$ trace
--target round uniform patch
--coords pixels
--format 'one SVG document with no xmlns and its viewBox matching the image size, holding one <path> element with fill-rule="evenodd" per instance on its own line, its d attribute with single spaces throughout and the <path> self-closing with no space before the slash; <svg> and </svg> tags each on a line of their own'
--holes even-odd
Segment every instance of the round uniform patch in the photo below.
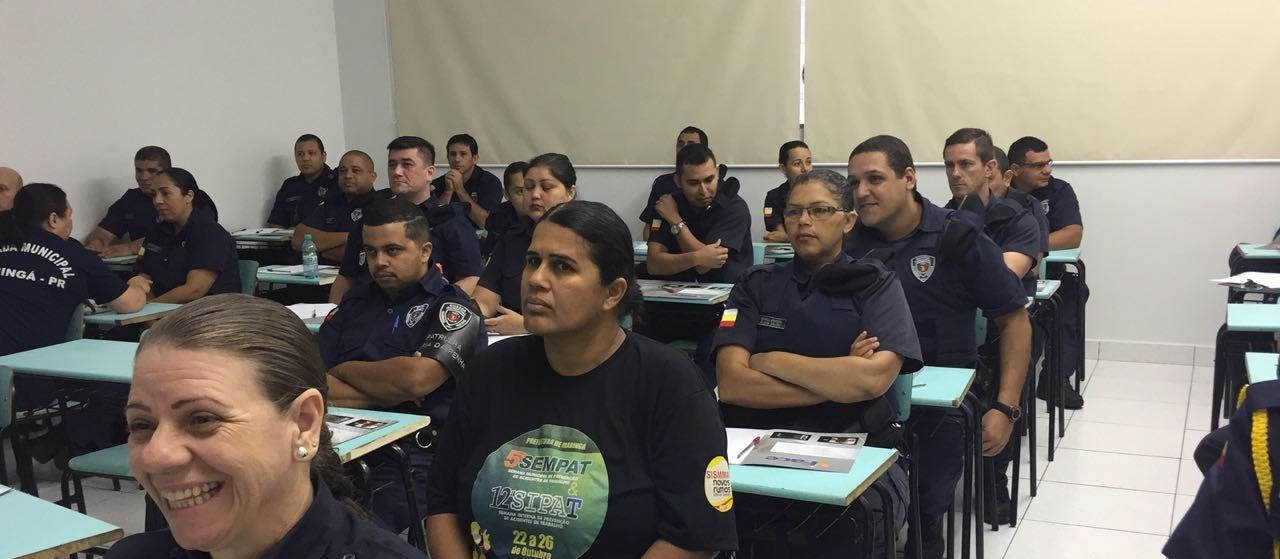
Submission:
<svg viewBox="0 0 1280 559">
<path fill-rule="evenodd" d="M 728 461 L 722 456 L 716 456 L 711 460 L 706 469 L 704 480 L 704 490 L 708 503 L 719 512 L 727 512 L 733 508 L 733 500 Z"/>
<path fill-rule="evenodd" d="M 592 439 L 575 428 L 546 424 L 516 437 L 489 454 L 477 475 L 471 491 L 471 508 L 475 522 L 470 529 L 476 548 L 500 557 L 578 559 L 589 549 L 599 534 L 607 511 L 609 498 L 609 478 L 603 455 Z"/>
<path fill-rule="evenodd" d="M 452 302 L 448 302 L 443 304 L 439 313 L 439 321 L 446 331 L 451 332 L 456 331 L 467 326 L 474 315 L 467 307 L 461 304 Z"/>
<path fill-rule="evenodd" d="M 351 221 L 360 221 L 363 215 L 362 208 L 356 208 L 351 211 L 350 215 Z"/>
</svg>

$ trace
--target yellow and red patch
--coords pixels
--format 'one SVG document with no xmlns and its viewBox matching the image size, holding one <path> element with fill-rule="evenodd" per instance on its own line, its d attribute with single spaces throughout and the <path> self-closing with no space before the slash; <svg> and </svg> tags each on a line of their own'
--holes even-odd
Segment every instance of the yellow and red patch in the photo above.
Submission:
<svg viewBox="0 0 1280 559">
<path fill-rule="evenodd" d="M 651 223 L 650 228 L 650 232 L 658 232 L 661 228 L 661 219 L 654 218 Z"/>
<path fill-rule="evenodd" d="M 738 315 L 738 309 L 734 308 L 726 308 L 724 311 L 720 320 L 720 328 L 729 328 L 735 326 Z"/>
<path fill-rule="evenodd" d="M 764 210 L 764 217 L 765 219 L 769 219 L 772 217 L 773 213 L 773 208 L 771 207 L 765 207 Z"/>
</svg>

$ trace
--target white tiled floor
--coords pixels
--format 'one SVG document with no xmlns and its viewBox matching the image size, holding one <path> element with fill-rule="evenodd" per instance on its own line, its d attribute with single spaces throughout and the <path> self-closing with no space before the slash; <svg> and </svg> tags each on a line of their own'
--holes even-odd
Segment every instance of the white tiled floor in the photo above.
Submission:
<svg viewBox="0 0 1280 559">
<path fill-rule="evenodd" d="M 1210 370 L 1200 367 L 1090 360 L 1084 388 L 1085 410 L 1067 413 L 1067 435 L 1058 441 L 1055 462 L 1047 462 L 1047 419 L 1041 407 L 1037 414 L 1040 426 L 1037 453 L 1042 482 L 1034 499 L 1029 496 L 1027 453 L 1024 449 L 1018 527 L 984 532 L 987 559 L 1042 559 L 1092 557 L 1158 558 L 1164 542 L 1192 500 L 1202 477 L 1191 458 L 1195 446 L 1209 429 Z M 143 503 L 140 490 L 127 484 L 121 492 L 112 491 L 108 481 L 86 480 L 88 513 L 123 527 L 128 534 L 142 529 Z M 57 471 L 47 466 L 37 469 L 42 498 L 58 498 Z"/>
<path fill-rule="evenodd" d="M 1205 367 L 1103 361 L 1092 363 L 1083 388 L 1085 409 L 1067 415 L 1067 435 L 1058 441 L 1054 463 L 1045 462 L 1045 448 L 1038 449 L 1043 479 L 1036 498 L 1030 498 L 1024 483 L 1019 522 L 1016 528 L 1002 527 L 999 533 L 984 532 L 987 559 L 1043 559 L 1091 557 L 1159 558 L 1169 534 L 1190 505 L 1202 477 L 1191 458 L 1195 446 L 1208 431 L 1212 372 Z M 1048 443 L 1043 406 L 1039 411 L 1041 446 Z M 1023 477 L 1027 476 L 1024 451 Z"/>
</svg>

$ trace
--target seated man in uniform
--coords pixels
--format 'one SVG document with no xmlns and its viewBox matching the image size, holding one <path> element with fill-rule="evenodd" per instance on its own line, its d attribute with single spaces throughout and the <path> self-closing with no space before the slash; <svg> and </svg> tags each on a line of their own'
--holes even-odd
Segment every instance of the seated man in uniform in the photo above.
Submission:
<svg viewBox="0 0 1280 559">
<path fill-rule="evenodd" d="M 678 192 L 676 172 L 661 174 L 653 180 L 644 208 L 638 218 L 645 224 L 642 230 L 642 239 L 648 241 L 650 234 L 650 228 L 653 221 L 659 217 L 655 209 L 655 205 L 661 196 Z M 690 144 L 699 144 L 709 147 L 709 142 L 707 134 L 699 128 L 692 126 L 687 126 L 678 134 L 676 142 L 676 151 L 677 157 L 681 149 Z"/>
<path fill-rule="evenodd" d="M 435 149 L 427 140 L 414 136 L 405 136 L 394 139 L 388 146 L 388 172 L 390 188 L 379 195 L 403 199 L 417 206 L 427 218 L 436 249 L 432 251 L 433 262 L 440 268 L 445 278 L 469 294 L 475 287 L 482 269 L 478 239 L 473 226 L 463 213 L 459 204 L 440 205 L 430 193 L 430 184 L 435 171 L 434 161 Z M 330 303 L 339 303 L 346 292 L 368 276 L 361 239 L 362 229 L 358 227 L 351 232 L 338 276 L 330 287 L 329 299 Z"/>
<path fill-rule="evenodd" d="M 984 456 L 995 456 L 1005 447 L 1021 414 L 1020 404 L 1030 350 L 1031 330 L 1025 305 L 1026 295 L 1016 276 L 1006 267 L 1000 248 L 984 233 L 981 218 L 971 212 L 940 209 L 918 193 L 913 159 L 905 143 L 893 136 L 875 136 L 858 145 L 851 153 L 848 170 L 859 220 L 846 240 L 846 250 L 853 258 L 888 258 L 907 297 L 925 365 L 980 369 L 973 391 L 990 406 L 980 420 Z M 956 485 L 960 477 L 965 449 L 960 410 L 930 410 L 913 415 L 920 441 L 920 511 L 923 523 L 915 532 L 927 558 L 941 557 L 943 549 L 942 514 L 951 509 Z M 974 320 L 979 310 L 995 322 L 1001 334 L 999 372 L 988 372 L 980 367 Z"/>
<path fill-rule="evenodd" d="M 152 201 L 154 190 L 151 183 L 154 176 L 172 167 L 170 154 L 163 148 L 156 146 L 145 146 L 137 151 L 134 160 L 136 188 L 127 190 L 109 209 L 96 228 L 84 241 L 84 246 L 105 258 L 139 253 L 148 231 L 160 220 Z M 218 218 L 217 207 L 203 189 L 196 192 L 195 207 L 206 210 L 210 218 L 216 222 Z"/>
<path fill-rule="evenodd" d="M 921 368 L 920 347 L 902 286 L 881 261 L 873 258 L 855 262 L 842 251 L 842 239 L 854 226 L 851 191 L 843 175 L 822 169 L 798 175 L 790 184 L 789 198 L 781 201 L 777 211 L 784 216 L 785 233 L 794 240 L 795 260 L 751 268 L 734 288 L 715 338 L 719 397 L 726 426 L 762 429 L 792 429 L 817 432 L 866 432 L 870 445 L 893 448 L 901 445 L 901 429 L 893 424 L 898 406 L 889 391 L 900 374 L 910 374 Z M 804 532 L 806 543 L 790 550 L 793 556 L 824 557 L 847 555 L 858 531 L 851 521 L 821 521 L 786 526 Z M 773 539 L 773 522 L 752 522 L 757 512 L 774 522 L 778 510 L 790 506 L 805 511 L 803 503 L 742 495 L 738 501 L 739 551 L 746 555 L 753 539 Z M 909 495 L 905 466 L 900 462 L 875 481 L 890 496 L 895 528 L 901 528 Z M 839 508 L 821 518 L 839 517 Z M 874 529 L 868 538 L 884 532 Z"/>
<path fill-rule="evenodd" d="M 713 152 L 703 144 L 691 144 L 681 149 L 677 157 L 678 192 L 660 196 L 653 207 L 659 218 L 652 222 L 648 244 L 647 268 L 650 275 L 666 279 L 734 283 L 753 262 L 753 249 L 750 231 L 750 214 L 747 204 L 739 197 L 736 179 L 722 186 L 718 166 Z"/>
<path fill-rule="evenodd" d="M 778 159 L 780 172 L 784 175 L 785 181 L 777 187 L 768 191 L 765 196 L 763 215 L 765 230 L 762 241 L 774 243 L 789 243 L 783 224 L 782 209 L 785 205 L 794 181 L 799 175 L 812 171 L 812 156 L 808 145 L 799 139 L 784 143 L 780 148 Z"/>
<path fill-rule="evenodd" d="M 991 191 L 997 198 L 1011 200 L 1027 209 L 1036 221 L 1040 231 L 1041 245 L 1037 262 L 1049 252 L 1048 244 L 1049 230 L 1047 217 L 1039 200 L 1032 196 L 1016 189 L 1010 188 L 1013 175 L 1007 155 L 1004 150 L 994 145 L 993 150 L 998 167 L 996 176 L 989 184 Z M 1037 274 L 1039 270 L 1033 266 L 1032 273 Z M 1030 286 L 1032 290 L 1029 294 L 1033 294 L 1035 290 L 1034 284 Z"/>
<path fill-rule="evenodd" d="M 524 175 L 528 168 L 528 163 L 524 161 L 517 161 L 508 165 L 504 171 L 503 182 L 505 200 L 496 211 L 490 213 L 485 223 L 485 233 L 481 241 L 481 252 L 483 257 L 488 258 L 496 245 L 499 237 L 505 233 L 510 227 L 516 224 L 527 211 L 523 206 L 524 186 Z"/>
<path fill-rule="evenodd" d="M 365 207 L 375 199 L 374 182 L 377 177 L 372 158 L 363 151 L 351 150 L 341 157 L 337 171 L 340 195 L 331 196 L 295 227 L 291 243 L 294 250 L 301 251 L 306 234 L 310 234 L 320 256 L 328 261 L 340 263 L 345 252 L 349 232 L 359 223 Z"/>
<path fill-rule="evenodd" d="M 430 262 L 432 247 L 427 219 L 419 209 L 404 198 L 379 200 L 368 207 L 362 226 L 363 251 L 373 280 L 352 288 L 323 324 L 316 338 L 328 370 L 329 402 L 334 405 L 367 409 L 382 409 L 432 416 L 432 429 L 446 421 L 455 386 L 454 377 L 462 372 L 468 361 L 487 343 L 482 320 L 472 300 L 457 285 L 450 285 Z M 398 533 L 422 518 L 412 518 L 395 460 L 374 465 L 370 482 L 374 514 L 384 526 Z M 425 450 L 431 441 L 428 433 L 418 433 L 401 445 L 409 454 L 418 493 L 417 503 L 425 503 L 426 477 L 432 458 Z M 419 515 L 426 516 L 426 508 L 419 508 Z"/>
<path fill-rule="evenodd" d="M 1012 187 L 1039 199 L 1049 223 L 1049 250 L 1079 248 L 1083 235 L 1082 219 L 1078 199 L 1070 184 L 1052 175 L 1052 161 L 1048 145 L 1038 138 L 1028 136 L 1018 139 L 1009 147 L 1008 154 L 1013 172 Z M 1069 381 L 1076 373 L 1083 346 L 1079 328 L 1081 319 L 1077 310 L 1082 300 L 1087 302 L 1089 295 L 1088 287 L 1073 280 L 1074 276 L 1064 273 L 1064 265 L 1052 263 L 1048 268 L 1049 277 L 1063 282 L 1058 292 L 1062 300 L 1063 329 L 1061 333 L 1060 370 L 1063 375 L 1063 403 L 1067 409 L 1077 410 L 1083 407 L 1084 400 Z M 1049 385 L 1047 379 L 1041 378 L 1037 387 L 1037 397 L 1045 399 Z"/>
<path fill-rule="evenodd" d="M 944 208 L 975 212 L 982 217 L 987 235 L 1000 247 L 1006 267 L 1021 280 L 1024 291 L 1028 296 L 1035 296 L 1035 271 L 1043 243 L 1038 222 L 1026 207 L 1010 199 L 997 197 L 989 185 L 1000 173 L 991 136 L 981 129 L 963 127 L 945 139 L 943 155 L 945 171 L 953 198 Z M 994 459 L 994 502 L 984 509 L 988 522 L 1008 523 L 1013 519 L 1006 470 L 1014 455 L 1015 445 L 1006 445 L 1004 450 Z M 988 330 L 988 345 L 984 346 L 983 357 L 990 368 L 999 370 L 999 340 L 994 331 Z"/>
<path fill-rule="evenodd" d="M 11 210 L 13 206 L 14 199 L 18 190 L 22 188 L 23 184 L 23 180 L 20 174 L 14 169 L 7 167 L 0 167 L 0 212 Z"/>
<path fill-rule="evenodd" d="M 502 183 L 496 176 L 477 165 L 478 157 L 478 143 L 471 135 L 463 133 L 452 136 L 446 144 L 447 159 L 451 170 L 432 181 L 432 195 L 442 205 L 457 203 L 467 204 L 466 215 L 473 225 L 473 229 L 483 228 L 491 212 L 496 211 L 502 202 L 503 192 Z"/>
<path fill-rule="evenodd" d="M 273 205 L 267 220 L 268 227 L 292 228 L 310 215 L 324 201 L 336 193 L 337 181 L 336 173 L 326 164 L 327 155 L 323 143 L 319 137 L 313 134 L 304 134 L 296 140 L 294 147 L 294 155 L 299 174 L 285 179 L 277 191 Z"/>
</svg>

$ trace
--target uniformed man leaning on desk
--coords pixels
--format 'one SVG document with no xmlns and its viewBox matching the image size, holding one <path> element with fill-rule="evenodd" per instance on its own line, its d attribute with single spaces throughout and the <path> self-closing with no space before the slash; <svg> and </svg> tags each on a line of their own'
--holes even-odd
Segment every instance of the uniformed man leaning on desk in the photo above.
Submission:
<svg viewBox="0 0 1280 559">
<path fill-rule="evenodd" d="M 401 411 L 431 416 L 435 425 L 446 420 L 454 389 L 454 377 L 487 341 L 481 317 L 472 300 L 459 287 L 449 284 L 435 267 L 430 265 L 432 248 L 427 220 L 418 207 L 401 198 L 377 201 L 368 208 L 363 223 L 363 244 L 372 280 L 351 289 L 322 325 L 316 338 L 329 373 L 329 401 L 338 406 Z M 401 484 L 398 465 L 390 461 L 375 465 L 370 483 L 374 513 L 385 526 L 399 532 L 421 519 L 411 519 Z M 413 468 L 419 503 L 425 503 L 426 473 L 432 458 L 424 451 L 431 438 L 423 433 L 404 444 Z"/>
<path fill-rule="evenodd" d="M 345 253 L 349 233 L 360 223 L 365 207 L 375 199 L 374 184 L 377 175 L 372 158 L 363 151 L 351 150 L 341 157 L 338 170 L 340 193 L 332 195 L 318 206 L 295 227 L 291 243 L 294 250 L 301 251 L 306 235 L 310 234 L 320 256 L 331 262 L 341 262 Z"/>
</svg>

